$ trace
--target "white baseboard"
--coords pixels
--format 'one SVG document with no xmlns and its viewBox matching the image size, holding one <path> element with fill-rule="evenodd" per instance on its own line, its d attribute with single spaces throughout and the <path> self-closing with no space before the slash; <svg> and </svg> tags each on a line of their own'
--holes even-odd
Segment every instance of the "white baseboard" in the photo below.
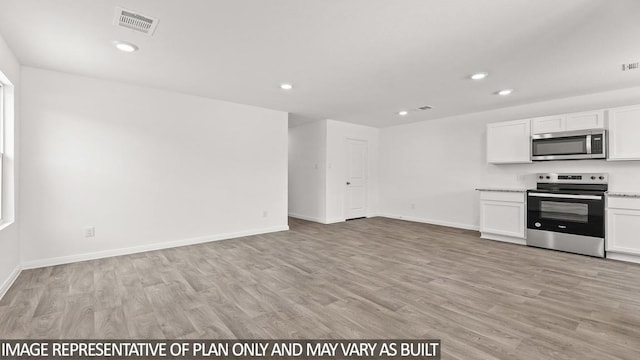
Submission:
<svg viewBox="0 0 640 360">
<path fill-rule="evenodd" d="M 288 216 L 291 217 L 304 220 L 320 223 L 324 224 L 328 223 L 323 219 L 314 217 L 300 214 L 294 213 L 289 213 Z"/>
<path fill-rule="evenodd" d="M 407 216 L 399 215 L 395 215 L 384 213 L 377 216 L 410 221 L 415 222 L 425 223 L 435 225 L 457 228 L 461 229 L 478 231 L 480 226 L 467 224 L 446 221 Z"/>
<path fill-rule="evenodd" d="M 22 268 L 20 264 L 18 264 L 13 271 L 9 276 L 0 286 L 0 299 L 4 298 L 3 297 L 15 281 L 20 274 L 22 270 Z"/>
<path fill-rule="evenodd" d="M 346 220 L 341 218 L 327 219 L 323 219 L 305 215 L 303 215 L 295 213 L 289 213 L 288 216 L 299 219 L 315 222 L 323 224 L 330 224 L 334 223 L 343 222 Z"/>
<path fill-rule="evenodd" d="M 326 220 L 325 224 L 330 224 L 342 222 L 345 222 L 345 219 L 343 218 L 332 218 L 334 219 L 330 219 Z"/>
<path fill-rule="evenodd" d="M 606 258 L 609 259 L 624 261 L 628 262 L 639 263 L 640 265 L 640 256 L 636 255 L 626 254 L 622 253 L 618 253 L 607 251 L 606 254 Z"/>
<path fill-rule="evenodd" d="M 484 239 L 493 240 L 512 243 L 522 245 L 526 245 L 526 240 L 524 239 L 501 235 L 484 233 L 481 233 L 481 238 Z"/>
<path fill-rule="evenodd" d="M 289 227 L 286 225 L 267 228 L 208 236 L 171 241 L 125 248 L 116 249 L 73 255 L 44 259 L 32 260 L 23 262 L 22 269 L 30 269 L 71 263 L 83 261 L 137 253 L 151 251 L 197 244 L 208 242 L 235 238 L 289 230 Z"/>
</svg>

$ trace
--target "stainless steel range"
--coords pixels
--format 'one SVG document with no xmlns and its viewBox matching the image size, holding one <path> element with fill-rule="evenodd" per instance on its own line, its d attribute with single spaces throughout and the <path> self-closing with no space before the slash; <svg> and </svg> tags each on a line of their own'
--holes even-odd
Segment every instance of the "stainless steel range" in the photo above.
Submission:
<svg viewBox="0 0 640 360">
<path fill-rule="evenodd" d="M 568 174 L 545 173 L 537 175 L 538 182 L 535 190 L 527 190 L 527 245 L 599 257 L 605 257 L 605 226 L 604 213 L 605 203 L 604 196 L 608 186 L 608 174 L 600 173 L 576 173 Z"/>
</svg>

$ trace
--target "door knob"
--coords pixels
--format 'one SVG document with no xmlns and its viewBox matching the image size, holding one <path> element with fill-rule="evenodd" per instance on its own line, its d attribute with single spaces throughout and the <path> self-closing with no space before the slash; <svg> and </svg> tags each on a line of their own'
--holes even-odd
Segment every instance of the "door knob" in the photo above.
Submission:
<svg viewBox="0 0 640 360">
<path fill-rule="evenodd" d="M 346 185 L 350 185 L 351 183 L 350 182 L 346 182 Z"/>
</svg>

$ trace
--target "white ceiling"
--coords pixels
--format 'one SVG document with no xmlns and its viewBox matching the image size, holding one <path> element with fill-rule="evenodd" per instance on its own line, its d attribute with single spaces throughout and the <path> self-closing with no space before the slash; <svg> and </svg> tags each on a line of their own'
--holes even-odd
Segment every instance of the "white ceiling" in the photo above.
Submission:
<svg viewBox="0 0 640 360">
<path fill-rule="evenodd" d="M 19 59 L 25 65 L 115 80 L 292 112 L 302 118 L 327 118 L 381 127 L 562 97 L 640 85 L 640 70 L 621 72 L 621 63 L 640 61 L 640 0 L 239 0 L 0 0 L 0 32 Z M 117 5 L 160 19 L 156 34 L 151 37 L 111 25 Z M 111 45 L 114 39 L 138 44 L 140 50 L 133 54 L 120 53 Z M 395 114 L 398 110 L 415 108 L 426 104 L 434 105 L 434 110 L 413 112 L 403 119 Z M 476 71 L 487 71 L 491 75 L 483 81 L 473 82 L 466 78 Z M 516 91 L 509 97 L 492 95 L 496 90 L 513 87 Z M 279 89 L 280 82 L 292 82 L 296 88 L 288 93 Z"/>
</svg>

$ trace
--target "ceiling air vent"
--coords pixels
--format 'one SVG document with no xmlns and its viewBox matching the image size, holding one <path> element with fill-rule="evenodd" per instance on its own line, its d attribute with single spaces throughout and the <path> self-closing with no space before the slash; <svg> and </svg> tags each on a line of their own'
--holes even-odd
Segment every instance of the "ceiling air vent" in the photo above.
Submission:
<svg viewBox="0 0 640 360">
<path fill-rule="evenodd" d="M 113 24 L 117 26 L 122 27 L 136 31 L 141 32 L 150 36 L 152 35 L 156 29 L 159 20 L 155 18 L 140 14 L 133 11 L 118 7 L 116 7 L 116 13 Z"/>
<path fill-rule="evenodd" d="M 426 105 L 424 106 L 418 107 L 419 110 L 429 110 L 433 108 L 434 107 L 430 105 Z"/>
<path fill-rule="evenodd" d="M 635 63 L 622 64 L 622 71 L 634 70 L 640 68 L 640 63 L 637 62 Z"/>
</svg>

